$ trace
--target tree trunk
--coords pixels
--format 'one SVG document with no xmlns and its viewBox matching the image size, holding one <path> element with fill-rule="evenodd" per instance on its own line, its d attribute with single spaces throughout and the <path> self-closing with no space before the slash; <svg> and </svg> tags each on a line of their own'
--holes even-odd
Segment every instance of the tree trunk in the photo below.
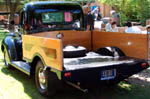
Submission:
<svg viewBox="0 0 150 99">
<path fill-rule="evenodd" d="M 14 31 L 14 21 L 13 23 L 14 19 L 14 16 L 16 12 L 18 6 L 20 2 L 20 0 L 14 0 L 14 2 L 13 2 L 10 0 L 5 0 L 6 4 L 7 4 L 8 4 L 9 12 L 10 10 L 9 23 L 9 27 L 8 27 L 10 31 Z M 6 5 L 6 6 L 7 6 L 8 5 Z"/>
</svg>

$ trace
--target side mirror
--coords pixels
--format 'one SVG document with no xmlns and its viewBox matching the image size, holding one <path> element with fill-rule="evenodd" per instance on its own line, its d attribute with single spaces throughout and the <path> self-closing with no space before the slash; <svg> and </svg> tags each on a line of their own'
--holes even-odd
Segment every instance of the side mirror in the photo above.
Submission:
<svg viewBox="0 0 150 99">
<path fill-rule="evenodd" d="M 64 37 L 63 33 L 59 33 L 55 36 L 59 39 L 62 39 Z"/>
</svg>

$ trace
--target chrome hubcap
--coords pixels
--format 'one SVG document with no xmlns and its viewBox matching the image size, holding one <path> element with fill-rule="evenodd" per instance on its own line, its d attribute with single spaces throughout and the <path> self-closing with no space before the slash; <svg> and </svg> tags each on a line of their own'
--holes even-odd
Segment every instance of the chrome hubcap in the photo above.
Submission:
<svg viewBox="0 0 150 99">
<path fill-rule="evenodd" d="M 45 74 L 43 68 L 40 68 L 38 75 L 39 79 L 39 82 L 40 86 L 43 90 L 46 89 L 46 81 Z"/>
</svg>

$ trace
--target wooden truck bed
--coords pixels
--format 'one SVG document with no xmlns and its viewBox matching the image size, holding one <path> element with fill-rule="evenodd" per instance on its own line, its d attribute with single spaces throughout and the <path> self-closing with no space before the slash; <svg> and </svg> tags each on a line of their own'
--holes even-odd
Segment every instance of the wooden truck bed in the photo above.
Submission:
<svg viewBox="0 0 150 99">
<path fill-rule="evenodd" d="M 126 56 L 138 58 L 142 59 L 146 59 L 147 51 L 147 44 L 146 35 L 144 34 L 133 34 L 121 33 L 109 32 L 93 31 L 91 35 L 90 31 L 55 31 L 51 32 L 47 32 L 39 33 L 28 35 L 24 35 L 23 38 L 23 52 L 24 58 L 27 58 L 32 60 L 33 56 L 30 51 L 32 50 L 33 52 L 34 53 L 38 47 L 39 54 L 41 54 L 47 66 L 53 66 L 53 68 L 55 68 L 59 70 L 62 70 L 63 62 L 62 48 L 67 45 L 78 45 L 86 47 L 88 52 L 89 51 L 92 50 L 91 45 L 92 42 L 93 44 L 93 51 L 95 51 L 99 49 L 100 48 L 108 46 L 115 46 L 121 49 L 126 55 Z M 89 67 L 98 66 L 102 65 L 103 63 L 101 61 L 105 57 L 99 56 L 93 54 L 93 56 L 89 56 L 83 57 L 85 58 L 80 58 L 64 59 L 64 65 L 65 69 L 69 70 L 73 68 L 76 69 L 81 68 L 85 66 Z M 80 66 L 78 67 L 76 63 L 76 66 L 73 66 L 73 65 L 74 61 L 78 63 L 83 62 L 87 64 L 79 64 Z M 58 39 L 57 36 L 58 33 L 62 33 L 63 35 L 63 39 Z M 42 49 L 43 50 L 47 50 L 46 53 L 43 53 Z M 93 57 L 94 60 L 96 58 L 97 61 L 92 61 L 92 57 Z M 117 63 L 121 61 L 112 61 L 117 64 Z M 28 45 L 28 47 L 31 47 L 31 48 L 26 48 L 26 45 Z M 105 64 L 106 65 L 108 65 L 106 59 Z M 30 45 L 37 45 L 33 47 L 33 48 Z M 91 60 L 92 64 L 88 65 Z M 71 64 L 71 68 L 70 65 L 67 64 Z M 93 37 L 93 39 L 90 38 Z M 41 50 L 41 51 L 39 50 L 40 48 Z M 35 49 L 32 49 L 34 48 L 35 47 Z M 96 64 L 101 64 L 99 65 Z M 50 57 L 49 55 L 50 53 Z"/>
</svg>

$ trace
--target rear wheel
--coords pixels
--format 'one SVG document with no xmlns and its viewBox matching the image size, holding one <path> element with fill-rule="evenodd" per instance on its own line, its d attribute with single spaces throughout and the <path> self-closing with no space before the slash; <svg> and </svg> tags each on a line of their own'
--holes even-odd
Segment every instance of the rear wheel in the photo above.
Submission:
<svg viewBox="0 0 150 99">
<path fill-rule="evenodd" d="M 54 77 L 50 70 L 44 70 L 44 66 L 42 62 L 40 60 L 37 64 L 36 68 L 35 77 L 36 84 L 37 88 L 41 95 L 46 96 L 44 97 L 49 97 L 53 96 L 56 92 L 55 83 L 55 79 L 57 79 L 57 77 Z"/>
<path fill-rule="evenodd" d="M 11 68 L 11 67 L 8 61 L 9 61 L 10 57 L 9 58 L 10 54 L 9 49 L 7 54 L 7 50 L 5 49 L 4 49 L 4 61 L 6 68 Z"/>
</svg>

